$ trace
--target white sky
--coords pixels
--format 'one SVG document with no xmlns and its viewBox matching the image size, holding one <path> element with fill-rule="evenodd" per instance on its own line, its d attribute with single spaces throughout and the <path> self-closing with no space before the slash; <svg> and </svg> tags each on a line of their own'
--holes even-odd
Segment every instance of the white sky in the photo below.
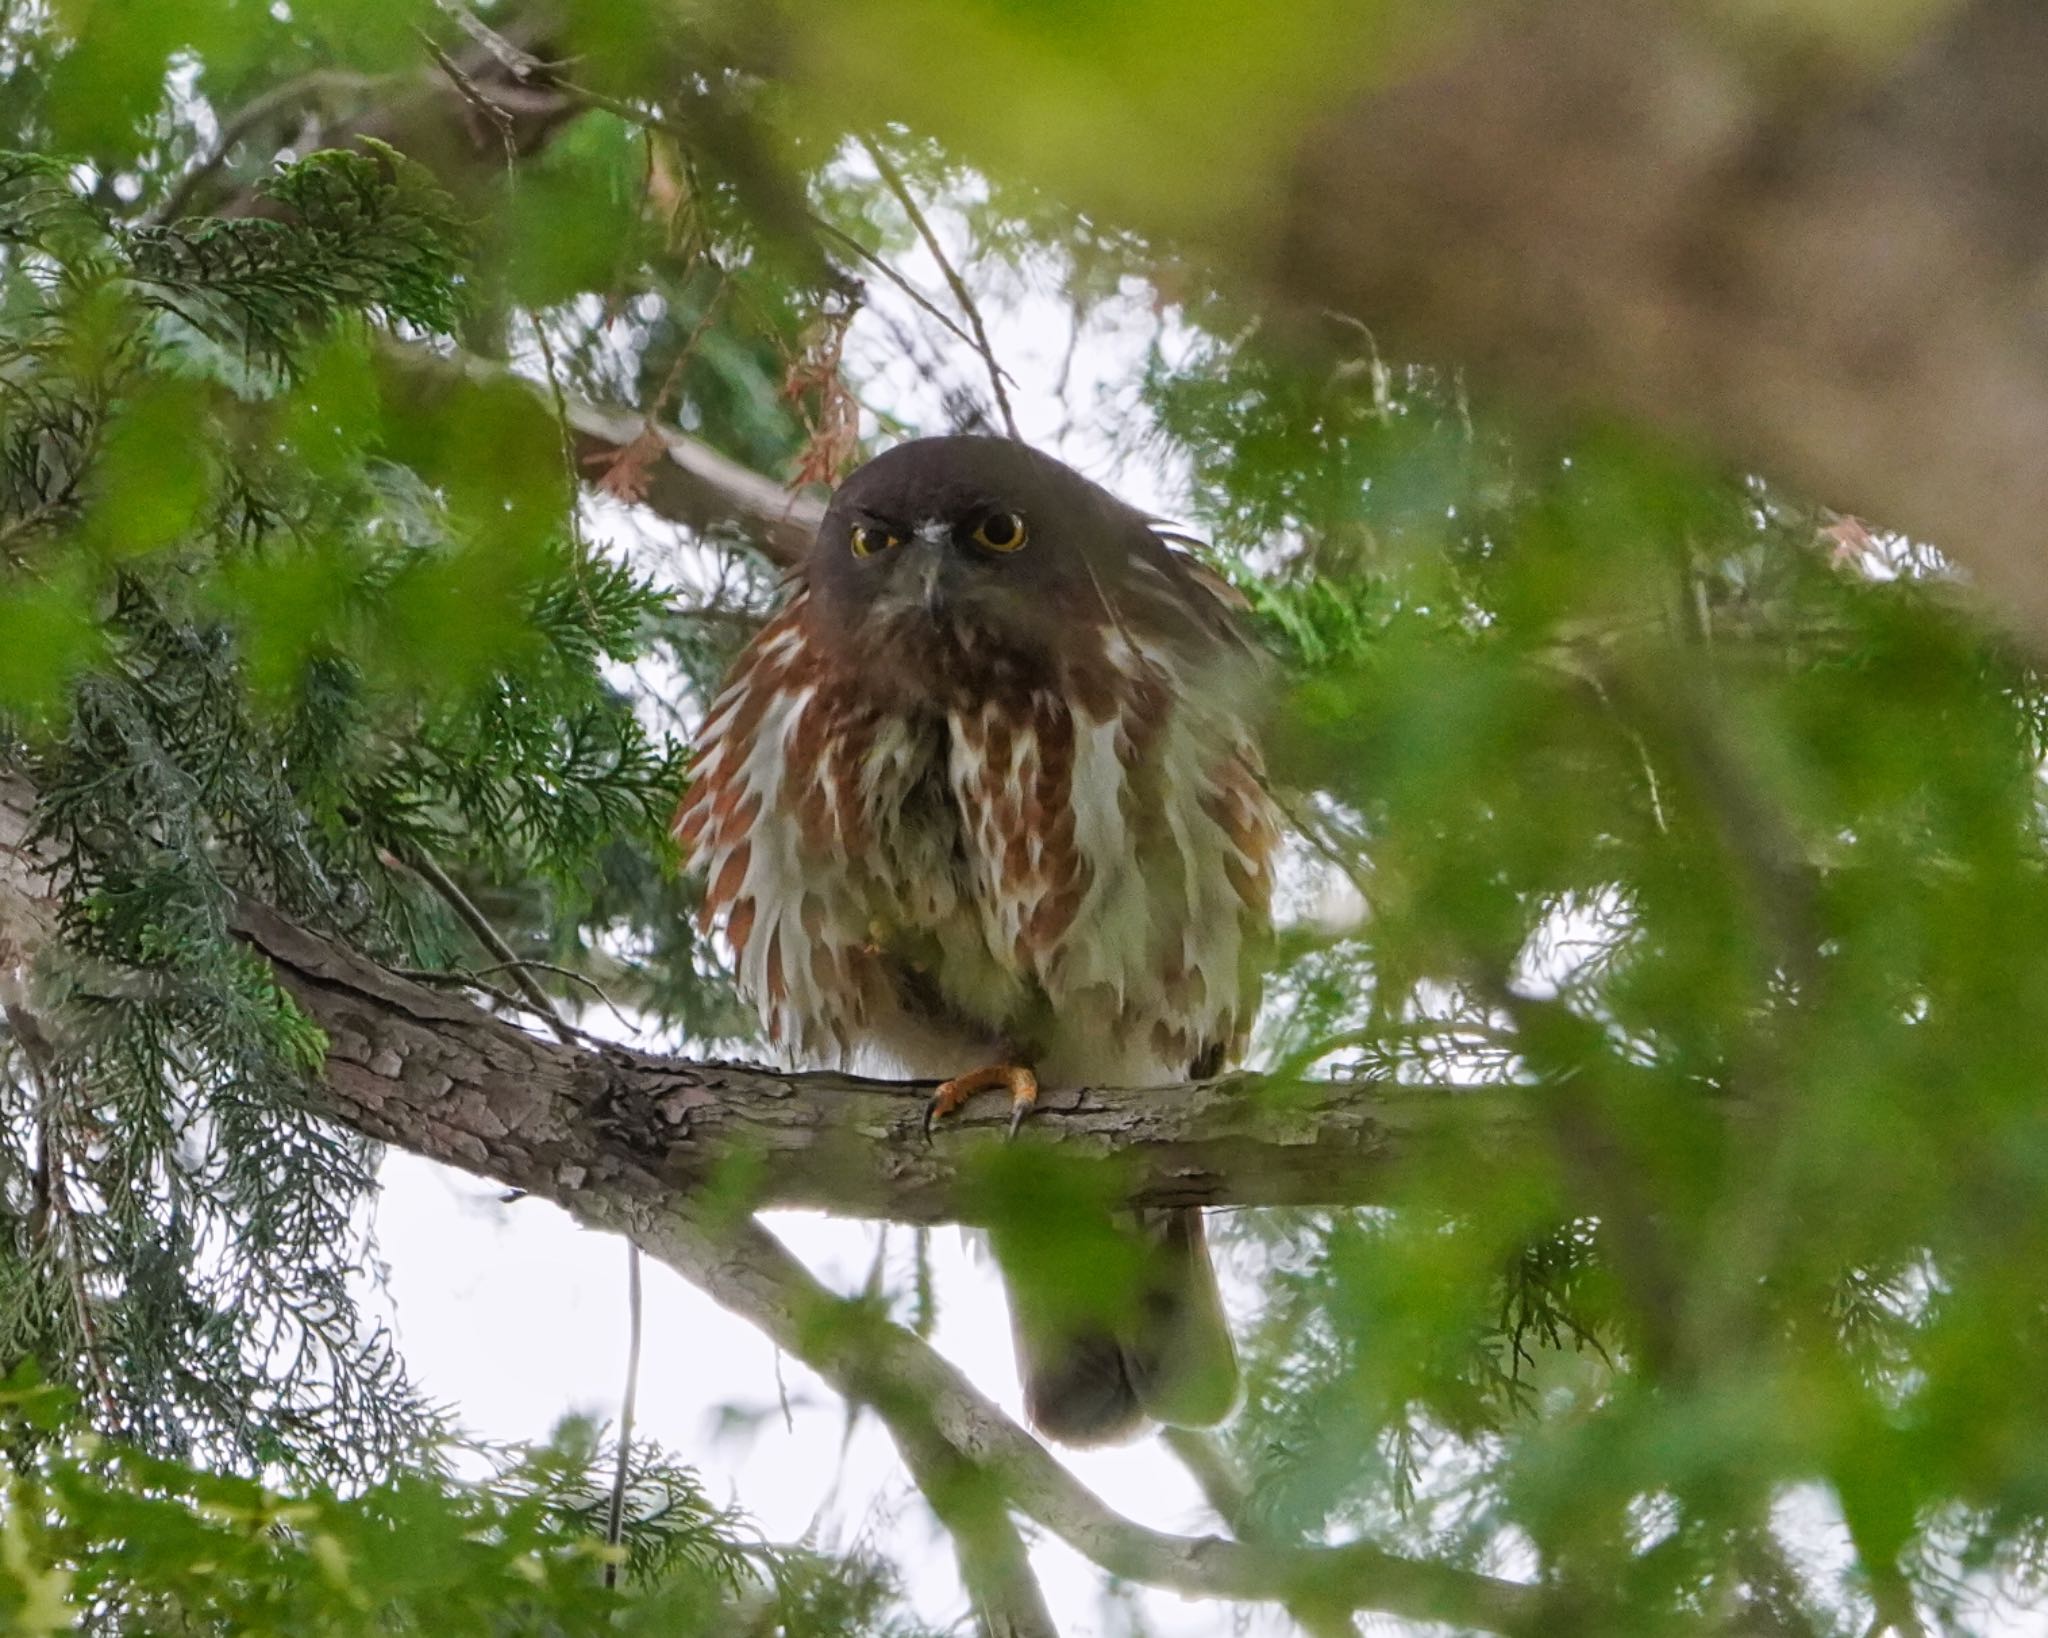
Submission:
<svg viewBox="0 0 2048 1638">
<path fill-rule="evenodd" d="M 577 1228 L 559 1209 L 533 1199 L 502 1206 L 493 1186 L 409 1155 L 394 1152 L 385 1163 L 378 1224 L 401 1347 L 427 1395 L 450 1402 L 469 1429 L 494 1438 L 541 1439 L 569 1411 L 615 1420 L 624 1376 L 627 1326 L 624 1242 Z M 908 1567 L 914 1600 L 925 1615 L 943 1621 L 966 1612 L 949 1545 L 914 1494 L 879 1423 L 864 1417 L 845 1451 L 844 1403 L 807 1370 L 665 1268 L 645 1266 L 643 1354 L 637 1429 L 700 1468 L 713 1497 L 738 1499 L 773 1538 L 792 1541 L 816 1527 L 824 1540 L 848 1541 L 870 1527 L 895 1561 Z M 930 1242 L 939 1316 L 934 1343 L 1013 1416 L 1022 1414 L 1006 1318 L 993 1270 L 978 1265 L 959 1230 L 937 1229 Z M 1151 1439 L 1116 1452 L 1070 1453 L 1069 1466 L 1115 1508 L 1161 1529 L 1206 1531 L 1218 1528 L 1183 1469 Z M 1127 1611 L 1105 1601 L 1102 1575 L 1061 1544 L 1041 1541 L 1033 1552 L 1054 1617 L 1072 1638 L 1135 1632 Z M 883 1228 L 809 1213 L 776 1213 L 768 1223 L 814 1271 L 842 1292 L 860 1289 Z M 1228 1610 L 1149 1592 L 1140 1600 L 1150 1632 L 1189 1637 L 1235 1630 Z M 890 1229 L 891 1266 L 906 1286 L 912 1233 Z"/>
</svg>

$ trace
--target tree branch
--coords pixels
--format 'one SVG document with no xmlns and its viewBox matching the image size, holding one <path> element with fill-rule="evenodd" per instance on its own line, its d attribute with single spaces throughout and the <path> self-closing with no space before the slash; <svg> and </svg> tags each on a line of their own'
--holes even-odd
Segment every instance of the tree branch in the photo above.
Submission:
<svg viewBox="0 0 2048 1638">
<path fill-rule="evenodd" d="M 592 486 L 626 448 L 652 435 L 662 445 L 662 457 L 649 465 L 640 504 L 698 534 L 738 533 L 773 561 L 787 566 L 801 560 L 823 515 L 822 504 L 742 465 L 685 432 L 632 412 L 603 407 L 564 393 L 562 407 L 581 477 Z M 470 355 L 437 353 L 422 345 L 386 340 L 379 348 L 379 361 L 403 384 L 424 395 L 445 390 L 463 378 L 480 383 L 510 382 L 534 393 L 554 416 L 554 405 L 545 385 L 502 365 Z"/>
<path fill-rule="evenodd" d="M 972 1386 L 963 1375 L 905 1329 L 827 1291 L 752 1219 L 706 1214 L 696 1201 L 630 1205 L 618 1218 L 596 1219 L 631 1233 L 642 1246 L 815 1370 L 842 1395 L 873 1407 L 903 1447 L 935 1439 L 1001 1491 L 1013 1506 L 1111 1574 L 1191 1596 L 1360 1609 L 1505 1633 L 1534 1630 L 1544 1598 L 1541 1588 L 1395 1555 L 1369 1545 L 1289 1548 L 1169 1534 L 1144 1527 L 1114 1512 Z"/>
<path fill-rule="evenodd" d="M 993 1519 L 981 1483 L 1111 1573 L 1196 1596 L 1367 1609 L 1512 1633 L 1533 1626 L 1542 1594 L 1532 1587 L 1401 1557 L 1368 1545 L 1299 1549 L 1170 1535 L 1116 1515 L 924 1343 L 861 1304 L 830 1295 L 745 1213 L 758 1205 L 800 1204 L 921 1221 L 974 1215 L 966 1162 L 1004 1127 L 1002 1111 L 968 1112 L 933 1145 L 917 1138 L 926 1087 L 664 1059 L 618 1047 L 588 1049 L 527 1034 L 463 1001 L 408 980 L 253 903 L 237 915 L 236 933 L 270 961 L 280 983 L 328 1036 L 327 1075 L 311 1092 L 329 1116 L 377 1138 L 555 1201 L 586 1223 L 622 1231 L 882 1418 L 962 1546 L 964 1572 L 985 1613 L 996 1612 L 1019 1638 L 1050 1632 L 1008 1520 Z M 1151 1202 L 1362 1200 L 1379 1192 L 1394 1153 L 1426 1141 L 1512 1143 L 1521 1116 L 1503 1099 L 1369 1087 L 1310 1087 L 1263 1106 L 1245 1081 L 1166 1090 L 1044 1094 L 1028 1140 L 1117 1161 L 1130 1199 Z M 0 972 L 20 984 L 53 927 L 50 912 L 61 883 L 54 857 L 33 845 L 34 789 L 22 776 L 0 773 Z"/>
<path fill-rule="evenodd" d="M 958 1117 L 964 1127 L 927 1146 L 917 1135 L 928 1086 L 662 1059 L 616 1047 L 585 1051 L 530 1036 L 458 1000 L 424 989 L 259 907 L 247 906 L 236 927 L 330 1039 L 325 1099 L 338 1119 L 409 1149 L 555 1200 L 583 1220 L 623 1231 L 886 1420 L 915 1475 L 960 1543 L 965 1575 L 985 1613 L 998 1608 L 1020 1636 L 1042 1631 L 1019 1551 L 974 1492 L 978 1477 L 1111 1573 L 1190 1594 L 1326 1608 L 1364 1608 L 1513 1632 L 1534 1622 L 1536 1590 L 1367 1548 L 1286 1548 L 1162 1534 L 1115 1515 L 925 1345 L 899 1327 L 872 1320 L 854 1326 L 854 1306 L 827 1293 L 713 1183 L 737 1178 L 746 1208 L 798 1204 L 919 1222 L 976 1215 L 970 1160 L 1007 1125 L 1001 1109 Z M 1127 1198 L 1144 1203 L 1298 1203 L 1375 1198 L 1396 1150 L 1429 1141 L 1512 1143 L 1521 1115 L 1498 1097 L 1331 1086 L 1301 1088 L 1299 1103 L 1260 1106 L 1248 1079 L 1168 1090 L 1043 1093 L 1030 1138 L 1123 1167 Z"/>
<path fill-rule="evenodd" d="M 380 1138 L 573 1207 L 579 1195 L 631 1175 L 682 1192 L 741 1178 L 752 1207 L 807 1207 L 904 1222 L 977 1221 L 977 1169 L 1007 1127 L 1000 1099 L 961 1113 L 929 1144 L 918 1135 L 929 1085 L 665 1058 L 618 1046 L 586 1047 L 543 1040 L 446 993 L 413 982 L 252 904 L 238 918 L 237 933 L 271 962 L 283 986 L 330 1038 L 326 1097 L 335 1116 Z M 1454 1144 L 1477 1160 L 1527 1139 L 1529 1117 L 1517 1095 L 1334 1082 L 1272 1088 L 1249 1076 L 1167 1090 L 1044 1089 L 1027 1128 L 1030 1142 L 1113 1169 L 1116 1193 L 1141 1205 L 1307 1205 L 1382 1201 L 1397 1161 L 1427 1145 Z"/>
<path fill-rule="evenodd" d="M 749 1207 L 801 1204 L 922 1221 L 974 1215 L 963 1163 L 1003 1130 L 1003 1111 L 969 1112 L 934 1145 L 917 1138 L 925 1087 L 663 1059 L 617 1047 L 588 1049 L 527 1034 L 459 999 L 412 982 L 258 905 L 244 905 L 235 927 L 329 1039 L 326 1079 L 312 1092 L 332 1118 L 401 1147 L 553 1200 L 592 1225 L 622 1231 L 882 1418 L 961 1547 L 965 1575 L 994 1631 L 1035 1638 L 1051 1631 L 1008 1520 L 992 1516 L 985 1486 L 1111 1573 L 1193 1595 L 1370 1610 L 1512 1632 L 1532 1625 L 1541 1593 L 1531 1587 L 1400 1557 L 1372 1547 L 1290 1548 L 1163 1534 L 1116 1515 L 924 1343 L 863 1305 L 828 1293 L 745 1213 Z M 1178 1089 L 1044 1095 L 1028 1139 L 1103 1157 L 1123 1148 L 1129 1197 L 1146 1202 L 1355 1200 L 1373 1198 L 1396 1151 L 1426 1140 L 1512 1142 L 1517 1117 L 1499 1100 L 1361 1087 L 1304 1088 L 1299 1104 L 1261 1106 L 1245 1082 Z M 0 773 L 0 937 L 10 978 L 23 974 L 48 935 L 58 879 L 53 859 L 31 844 L 35 792 L 25 778 Z M 746 1203 L 708 1183 L 740 1179 Z"/>
</svg>

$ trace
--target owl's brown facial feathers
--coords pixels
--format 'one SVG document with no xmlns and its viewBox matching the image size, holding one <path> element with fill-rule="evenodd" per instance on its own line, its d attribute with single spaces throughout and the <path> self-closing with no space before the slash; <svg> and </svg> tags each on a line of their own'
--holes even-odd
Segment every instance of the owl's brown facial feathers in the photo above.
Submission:
<svg viewBox="0 0 2048 1638">
<path fill-rule="evenodd" d="M 895 446 L 852 475 L 834 496 L 806 567 L 820 633 L 846 661 L 891 692 L 920 678 L 947 676 L 975 674 L 989 668 L 1035 683 L 1076 623 L 1095 624 L 1118 596 L 1134 556 L 1166 556 L 1143 516 L 1061 463 L 1006 439 L 958 436 L 922 439 Z"/>
</svg>

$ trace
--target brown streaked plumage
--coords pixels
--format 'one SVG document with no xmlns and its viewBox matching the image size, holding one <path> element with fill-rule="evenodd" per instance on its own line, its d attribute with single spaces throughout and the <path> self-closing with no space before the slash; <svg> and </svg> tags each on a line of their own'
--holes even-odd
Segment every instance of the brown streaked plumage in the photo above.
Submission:
<svg viewBox="0 0 2048 1638">
<path fill-rule="evenodd" d="M 959 437 L 910 441 L 875 458 L 840 486 L 785 605 L 748 646 L 707 715 L 674 834 L 705 880 L 704 919 L 722 921 L 739 979 L 776 1044 L 794 1057 L 962 1080 L 958 1094 L 997 1080 L 1023 1093 L 1029 1068 L 1044 1085 L 1167 1085 L 1218 1069 L 1239 1051 L 1256 1005 L 1277 828 L 1245 717 L 1254 668 L 1224 588 L 1130 508 L 1056 460 L 1006 440 Z M 1012 1306 L 1028 1406 L 1045 1432 L 1083 1444 L 1126 1436 L 1145 1420 L 1216 1421 L 1234 1396 L 1235 1365 L 1195 1211 L 1145 1221 L 1159 1270 L 1137 1317 L 1078 1329 Z"/>
</svg>

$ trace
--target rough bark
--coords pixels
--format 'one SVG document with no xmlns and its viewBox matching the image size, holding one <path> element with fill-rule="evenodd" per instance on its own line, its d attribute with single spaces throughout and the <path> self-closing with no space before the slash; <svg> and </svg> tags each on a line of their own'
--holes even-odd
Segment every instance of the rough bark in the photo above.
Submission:
<svg viewBox="0 0 2048 1638">
<path fill-rule="evenodd" d="M 903 1222 L 977 1221 L 982 1212 L 976 1167 L 1003 1138 L 1008 1106 L 994 1097 L 947 1120 L 929 1143 L 919 1131 L 929 1085 L 654 1056 L 611 1044 L 565 1047 L 487 1014 L 457 995 L 403 978 L 254 904 L 240 915 L 237 932 L 270 961 L 287 991 L 329 1037 L 325 1099 L 338 1119 L 407 1149 L 573 1207 L 581 1195 L 631 1184 L 683 1195 L 709 1189 L 756 1207 L 808 1207 Z M 1264 1205 L 1361 1203 L 1384 1199 L 1395 1163 L 1424 1144 L 1460 1143 L 1478 1160 L 1515 1138 L 1527 1118 L 1510 1097 L 1342 1082 L 1270 1089 L 1251 1076 L 1166 1090 L 1046 1089 L 1028 1125 L 1027 1142 L 1113 1169 L 1105 1187 L 1138 1204 Z"/>
</svg>

